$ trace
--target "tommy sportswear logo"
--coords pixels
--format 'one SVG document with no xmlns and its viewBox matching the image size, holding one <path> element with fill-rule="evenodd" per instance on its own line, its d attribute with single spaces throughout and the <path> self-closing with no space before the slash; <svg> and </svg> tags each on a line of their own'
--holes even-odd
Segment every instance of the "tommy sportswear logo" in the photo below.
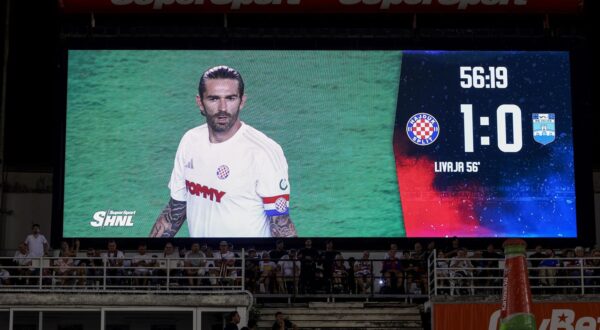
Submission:
<svg viewBox="0 0 600 330">
<path fill-rule="evenodd" d="M 218 189 L 213 188 L 197 183 L 186 180 L 186 187 L 189 193 L 196 196 L 202 197 L 206 199 L 210 199 L 212 201 L 216 201 L 217 203 L 221 203 L 221 199 L 227 192 L 216 190 Z"/>
</svg>

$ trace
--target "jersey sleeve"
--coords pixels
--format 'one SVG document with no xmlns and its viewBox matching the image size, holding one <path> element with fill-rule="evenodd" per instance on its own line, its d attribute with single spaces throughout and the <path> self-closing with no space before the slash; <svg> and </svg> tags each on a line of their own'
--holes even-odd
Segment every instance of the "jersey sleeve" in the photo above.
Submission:
<svg viewBox="0 0 600 330">
<path fill-rule="evenodd" d="M 184 172 L 184 155 L 185 135 L 181 141 L 178 148 L 175 158 L 170 180 L 168 186 L 170 190 L 170 195 L 174 200 L 181 201 L 186 201 L 187 196 L 187 192 L 185 179 Z"/>
<path fill-rule="evenodd" d="M 276 216 L 289 214 L 289 206 L 290 186 L 288 176 L 288 168 L 287 161 L 280 146 L 275 143 L 271 151 L 264 155 L 263 159 L 259 162 L 260 166 L 258 169 L 257 193 L 262 199 L 266 216 Z"/>
</svg>

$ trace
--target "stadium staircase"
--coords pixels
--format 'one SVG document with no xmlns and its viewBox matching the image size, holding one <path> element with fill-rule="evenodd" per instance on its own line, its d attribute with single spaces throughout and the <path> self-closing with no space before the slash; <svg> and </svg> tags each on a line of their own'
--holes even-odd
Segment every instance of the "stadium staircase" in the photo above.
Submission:
<svg viewBox="0 0 600 330">
<path fill-rule="evenodd" d="M 350 329 L 389 330 L 423 330 L 420 306 L 414 304 L 391 302 L 339 302 L 335 303 L 325 302 L 311 302 L 306 306 L 291 306 L 287 305 L 279 307 L 271 305 L 258 306 L 260 314 L 258 329 L 271 329 L 275 319 L 275 313 L 279 311 L 283 313 L 301 329 L 310 329 L 315 330 L 319 329 L 334 330 Z"/>
</svg>

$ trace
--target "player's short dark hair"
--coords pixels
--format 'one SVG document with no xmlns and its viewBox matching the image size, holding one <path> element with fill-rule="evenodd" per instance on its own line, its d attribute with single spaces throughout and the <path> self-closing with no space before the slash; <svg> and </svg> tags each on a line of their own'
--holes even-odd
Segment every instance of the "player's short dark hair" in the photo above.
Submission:
<svg viewBox="0 0 600 330">
<path fill-rule="evenodd" d="M 278 315 L 284 314 L 282 312 L 278 311 L 275 313 L 275 317 L 280 316 Z"/>
<path fill-rule="evenodd" d="M 203 98 L 203 94 L 206 89 L 206 80 L 211 79 L 232 79 L 238 81 L 238 92 L 240 97 L 244 95 L 244 83 L 241 74 L 236 70 L 230 67 L 222 65 L 211 68 L 205 71 L 202 75 L 199 82 L 198 92 L 201 99 Z"/>
<path fill-rule="evenodd" d="M 36 227 L 40 228 L 40 225 L 36 223 L 34 224 L 33 224 L 31 228 L 32 228 L 32 229 Z"/>
</svg>

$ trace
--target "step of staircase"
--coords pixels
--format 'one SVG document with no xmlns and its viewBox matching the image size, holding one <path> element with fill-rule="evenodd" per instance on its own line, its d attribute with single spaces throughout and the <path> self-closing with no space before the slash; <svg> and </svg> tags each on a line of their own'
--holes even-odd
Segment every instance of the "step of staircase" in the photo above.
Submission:
<svg viewBox="0 0 600 330">
<path fill-rule="evenodd" d="M 261 317 L 258 325 L 258 329 L 270 329 L 275 321 L 275 312 L 281 312 L 301 329 L 307 329 L 315 330 L 319 329 L 334 330 L 349 329 L 347 330 L 368 329 L 388 330 L 395 329 L 418 330 L 423 328 L 421 317 L 420 306 L 413 304 L 394 302 L 373 303 L 365 302 L 311 302 L 304 306 L 277 306 L 259 307 Z"/>
</svg>

